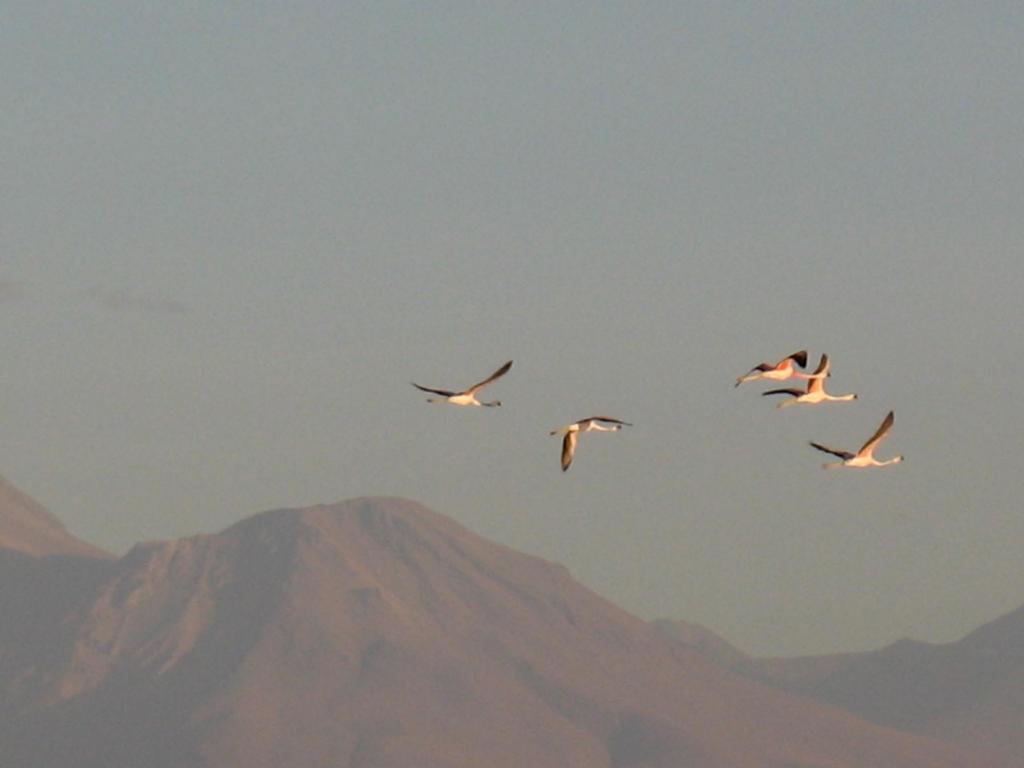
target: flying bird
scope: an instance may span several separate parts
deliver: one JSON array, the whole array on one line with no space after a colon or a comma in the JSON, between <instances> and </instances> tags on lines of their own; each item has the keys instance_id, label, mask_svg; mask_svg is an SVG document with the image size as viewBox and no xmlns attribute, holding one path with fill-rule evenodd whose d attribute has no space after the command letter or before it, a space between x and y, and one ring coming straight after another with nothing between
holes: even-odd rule
<instances>
[{"instance_id":1,"label":"flying bird","mask_svg":"<svg viewBox=\"0 0 1024 768\"><path fill-rule=\"evenodd\" d=\"M812 441L810 445L819 450L841 458L841 462L830 462L823 465L825 469L844 467L862 468L867 467L877 467L900 463L905 459L901 454L889 459L880 461L874 458L873 453L878 444L887 436L894 423L894 413L890 411L874 435L855 453L833 449Z\"/></svg>"},{"instance_id":2,"label":"flying bird","mask_svg":"<svg viewBox=\"0 0 1024 768\"><path fill-rule=\"evenodd\" d=\"M561 428L551 431L549 435L564 435L561 457L561 467L563 472L569 468L573 460L580 432L598 431L609 432L621 430L623 426L633 426L632 424L613 418L600 416L596 416L580 420Z\"/></svg>"},{"instance_id":3,"label":"flying bird","mask_svg":"<svg viewBox=\"0 0 1024 768\"><path fill-rule=\"evenodd\" d=\"M802 350L786 357L776 363L763 362L755 366L747 373L737 379L735 387L745 382L760 379L779 381L791 379L807 379L823 377L827 374L806 374L796 370L795 365L805 369L807 361L807 350Z\"/></svg>"},{"instance_id":4,"label":"flying bird","mask_svg":"<svg viewBox=\"0 0 1024 768\"><path fill-rule=\"evenodd\" d=\"M422 391L440 395L440 397L427 398L427 402L436 403L448 403L460 406L483 406L490 407L501 406L501 400L487 401L479 401L475 395L484 387L506 374L512 366L513 361L509 360L487 378L460 392L429 388L412 382L413 386Z\"/></svg>"},{"instance_id":5,"label":"flying bird","mask_svg":"<svg viewBox=\"0 0 1024 768\"><path fill-rule=\"evenodd\" d=\"M782 408L802 403L811 404L817 404L830 401L836 402L856 400L858 396L854 394L835 396L828 394L825 390L825 378L830 376L830 362L826 354L822 354L820 362L813 375L807 382L806 391L802 392L794 388L775 389L763 392L762 396L781 394L790 395L790 398L779 403L777 407Z\"/></svg>"}]
</instances>

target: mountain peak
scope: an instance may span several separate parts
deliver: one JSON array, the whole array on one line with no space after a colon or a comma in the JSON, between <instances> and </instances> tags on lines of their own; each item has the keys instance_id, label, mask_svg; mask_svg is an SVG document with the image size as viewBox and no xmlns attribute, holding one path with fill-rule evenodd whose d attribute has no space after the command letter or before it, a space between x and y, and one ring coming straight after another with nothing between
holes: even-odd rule
<instances>
[{"instance_id":1,"label":"mountain peak","mask_svg":"<svg viewBox=\"0 0 1024 768\"><path fill-rule=\"evenodd\" d=\"M107 553L77 538L67 531L62 522L47 509L0 476L0 549L8 549L38 557L50 555L73 555L95 557L110 557Z\"/></svg>"},{"instance_id":2,"label":"mountain peak","mask_svg":"<svg viewBox=\"0 0 1024 768\"><path fill-rule=\"evenodd\" d=\"M470 531L450 518L433 511L418 502L400 497L368 496L327 504L317 504L309 507L276 509L256 514L229 527L224 533L238 532L261 527L294 525L317 528L324 532L332 530L339 532L360 530L367 534L386 535L387 531L404 526L423 531L431 530L460 538L476 537Z\"/></svg>"}]
</instances>

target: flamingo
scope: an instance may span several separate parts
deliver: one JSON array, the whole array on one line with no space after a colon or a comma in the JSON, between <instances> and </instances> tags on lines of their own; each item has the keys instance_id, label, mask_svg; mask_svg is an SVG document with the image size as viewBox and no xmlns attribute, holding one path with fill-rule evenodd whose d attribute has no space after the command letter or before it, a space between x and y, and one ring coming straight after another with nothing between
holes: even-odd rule
<instances>
[{"instance_id":1,"label":"flamingo","mask_svg":"<svg viewBox=\"0 0 1024 768\"><path fill-rule=\"evenodd\" d=\"M428 398L427 402L436 403L448 403L460 406L479 406L492 407L501 406L501 400L487 401L479 401L475 394L484 387L506 374L512 366L513 361L509 360L487 378L460 392L429 388L412 382L413 386L422 391L440 395L440 397Z\"/></svg>"},{"instance_id":2,"label":"flamingo","mask_svg":"<svg viewBox=\"0 0 1024 768\"><path fill-rule=\"evenodd\" d=\"M884 419L882 423L873 436L861 447L857 453L832 449L812 441L810 445L819 450L837 456L843 460L839 462L830 462L823 465L825 469L844 467L860 468L885 466L899 463L904 460L904 456L898 455L890 459L880 461L874 458L873 453L878 444L887 436L894 423L894 414L891 410Z\"/></svg>"},{"instance_id":3,"label":"flamingo","mask_svg":"<svg viewBox=\"0 0 1024 768\"><path fill-rule=\"evenodd\" d=\"M790 399L780 402L776 407L781 408L803 403L810 404L817 404L830 401L839 402L855 400L859 397L855 394L836 396L828 394L825 390L825 378L830 375L830 362L826 354L822 354L819 364L814 372L813 377L808 379L805 393L793 388L776 389L763 392L762 396L780 394L791 395Z\"/></svg>"},{"instance_id":4,"label":"flamingo","mask_svg":"<svg viewBox=\"0 0 1024 768\"><path fill-rule=\"evenodd\" d=\"M806 374L796 370L794 364L802 368L806 368L807 356L807 350L801 350L786 357L776 363L763 362L755 366L747 373L737 379L735 387L745 382L760 379L766 379L774 381L781 381L795 378L802 379L821 378L826 374Z\"/></svg>"},{"instance_id":5,"label":"flamingo","mask_svg":"<svg viewBox=\"0 0 1024 768\"><path fill-rule=\"evenodd\" d=\"M578 434L582 432L597 431L609 432L621 430L623 426L633 426L632 424L613 418L601 416L595 416L580 420L561 428L551 431L549 435L564 435L561 457L561 468L564 473L572 463L578 440Z\"/></svg>"}]
</instances>

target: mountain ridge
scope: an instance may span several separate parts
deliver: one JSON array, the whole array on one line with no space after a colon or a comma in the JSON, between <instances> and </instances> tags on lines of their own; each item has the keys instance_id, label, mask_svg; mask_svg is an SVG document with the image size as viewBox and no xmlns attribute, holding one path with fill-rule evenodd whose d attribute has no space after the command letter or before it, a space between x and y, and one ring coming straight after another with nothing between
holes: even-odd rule
<instances>
[{"instance_id":1,"label":"mountain ridge","mask_svg":"<svg viewBox=\"0 0 1024 768\"><path fill-rule=\"evenodd\" d=\"M0 476L0 549L13 550L37 557L52 555L77 555L100 558L112 558L111 554L72 535L58 518L43 506Z\"/></svg>"},{"instance_id":2,"label":"mountain ridge","mask_svg":"<svg viewBox=\"0 0 1024 768\"><path fill-rule=\"evenodd\" d=\"M933 644L905 637L874 651L799 657L751 657L737 650L709 630L682 622L659 620L652 623L661 632L700 651L730 671L785 691L835 706L878 725L921 734L970 747L980 747L1013 756L1024 754L1024 623L1024 605L972 631L957 641Z\"/></svg>"},{"instance_id":3,"label":"mountain ridge","mask_svg":"<svg viewBox=\"0 0 1024 768\"><path fill-rule=\"evenodd\" d=\"M1007 764L982 751L963 751L925 737L877 727L843 711L737 676L576 582L565 567L486 540L451 519L405 499L364 497L336 504L261 512L217 533L138 545L117 561L102 561L94 582L66 601L59 619L24 628L24 637L0 640L0 674L19 681L19 696L4 698L0 736L10 768L115 768L144 764L158 768L235 765L257 768L339 765L384 768L459 768L486 765L496 768L594 768L782 768L787 765L838 768L1006 768ZM59 625L67 636L40 665L18 668L19 653Z\"/></svg>"},{"instance_id":4,"label":"mountain ridge","mask_svg":"<svg viewBox=\"0 0 1024 768\"><path fill-rule=\"evenodd\" d=\"M754 661L737 669L752 677L847 710L872 722L966 744L999 748L1013 755L1024 753L1024 606L981 626L959 640L938 645L904 638L873 652L835 656L830 669L796 659Z\"/></svg>"}]
</instances>

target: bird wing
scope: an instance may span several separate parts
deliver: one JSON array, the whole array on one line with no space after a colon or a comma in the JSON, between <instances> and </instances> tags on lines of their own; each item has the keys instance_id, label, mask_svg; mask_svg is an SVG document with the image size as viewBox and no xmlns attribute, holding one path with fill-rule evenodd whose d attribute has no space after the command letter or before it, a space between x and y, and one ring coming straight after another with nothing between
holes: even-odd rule
<instances>
[{"instance_id":1,"label":"bird wing","mask_svg":"<svg viewBox=\"0 0 1024 768\"><path fill-rule=\"evenodd\" d=\"M510 360L503 365L483 381L477 383L461 394L473 394L484 387L507 373L512 366L513 361Z\"/></svg>"},{"instance_id":2,"label":"bird wing","mask_svg":"<svg viewBox=\"0 0 1024 768\"><path fill-rule=\"evenodd\" d=\"M777 389L761 392L762 396L780 394L785 394L797 397L801 396L804 393L797 389L789 388L783 388L781 389Z\"/></svg>"},{"instance_id":3,"label":"bird wing","mask_svg":"<svg viewBox=\"0 0 1024 768\"><path fill-rule=\"evenodd\" d=\"M808 393L824 390L824 383L825 375L818 378L814 378L808 379L807 388ZM830 363L827 354L822 354L819 364L813 373L815 375L827 374L830 367Z\"/></svg>"},{"instance_id":4,"label":"bird wing","mask_svg":"<svg viewBox=\"0 0 1024 768\"><path fill-rule=\"evenodd\" d=\"M606 423L619 424L625 426L633 426L633 424L614 418L602 416L594 416L586 419L582 419L575 423L582 425L591 421L597 421Z\"/></svg>"},{"instance_id":5,"label":"bird wing","mask_svg":"<svg viewBox=\"0 0 1024 768\"><path fill-rule=\"evenodd\" d=\"M778 367L774 364L763 362L748 370L749 371L737 378L735 385L737 387L756 371L765 372L776 369Z\"/></svg>"},{"instance_id":6,"label":"bird wing","mask_svg":"<svg viewBox=\"0 0 1024 768\"><path fill-rule=\"evenodd\" d=\"M855 454L845 451L838 450L830 448L815 442L811 441L810 445L821 451L831 454L846 460L853 458Z\"/></svg>"},{"instance_id":7,"label":"bird wing","mask_svg":"<svg viewBox=\"0 0 1024 768\"><path fill-rule=\"evenodd\" d=\"M878 429L870 439L863 445L858 453L860 455L867 455L871 454L876 446L884 439L894 423L894 414L891 410L887 415Z\"/></svg>"},{"instance_id":8,"label":"bird wing","mask_svg":"<svg viewBox=\"0 0 1024 768\"><path fill-rule=\"evenodd\" d=\"M446 390L435 389L426 387L419 385L414 382L411 382L413 386L422 391L436 394L447 397L450 397L456 394L455 392Z\"/></svg>"},{"instance_id":9,"label":"bird wing","mask_svg":"<svg viewBox=\"0 0 1024 768\"><path fill-rule=\"evenodd\" d=\"M784 364L786 360L792 360L801 368L805 368L807 361L807 350L802 350L787 356L789 357L783 359L776 367L780 367Z\"/></svg>"},{"instance_id":10,"label":"bird wing","mask_svg":"<svg viewBox=\"0 0 1024 768\"><path fill-rule=\"evenodd\" d=\"M578 438L578 432L574 431L569 431L565 436L563 440L561 458L561 466L563 473L569 468L573 460Z\"/></svg>"}]
</instances>

